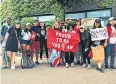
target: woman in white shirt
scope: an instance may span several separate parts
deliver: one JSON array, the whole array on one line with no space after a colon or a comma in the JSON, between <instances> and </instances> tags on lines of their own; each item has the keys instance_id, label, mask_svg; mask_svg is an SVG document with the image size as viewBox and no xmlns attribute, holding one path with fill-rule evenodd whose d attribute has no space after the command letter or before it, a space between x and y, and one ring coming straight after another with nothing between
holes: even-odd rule
<instances>
[{"instance_id":1,"label":"woman in white shirt","mask_svg":"<svg viewBox=\"0 0 116 84\"><path fill-rule=\"evenodd\" d=\"M107 26L108 34L109 37L107 41L107 47L105 49L105 69L107 70L112 69L116 69L114 65L115 61L115 50L114 52L115 48L116 40L116 35L115 37L116 30L114 26L115 25L115 21L116 19L114 17L110 17L112 18L109 18L109 22ZM109 57L110 56L111 56L110 59L110 64L108 63Z\"/></svg>"},{"instance_id":2,"label":"woman in white shirt","mask_svg":"<svg viewBox=\"0 0 116 84\"><path fill-rule=\"evenodd\" d=\"M26 56L26 51L29 51L30 50L31 40L30 41L31 33L31 29L30 31L31 27L31 25L32 24L28 23L27 22L26 27L22 33L21 48L22 46L22 55L25 56Z\"/></svg>"}]
</instances>

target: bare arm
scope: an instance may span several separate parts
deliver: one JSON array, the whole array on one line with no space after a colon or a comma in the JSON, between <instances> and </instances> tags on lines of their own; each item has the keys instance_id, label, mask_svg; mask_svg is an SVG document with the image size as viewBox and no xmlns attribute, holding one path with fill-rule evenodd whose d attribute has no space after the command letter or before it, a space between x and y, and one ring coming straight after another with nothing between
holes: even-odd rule
<instances>
[{"instance_id":1,"label":"bare arm","mask_svg":"<svg viewBox=\"0 0 116 84\"><path fill-rule=\"evenodd\" d=\"M104 47L108 46L107 45L107 40L105 40Z\"/></svg>"},{"instance_id":2,"label":"bare arm","mask_svg":"<svg viewBox=\"0 0 116 84\"><path fill-rule=\"evenodd\" d=\"M9 35L8 31L5 36L5 41L7 41Z\"/></svg>"}]
</instances>

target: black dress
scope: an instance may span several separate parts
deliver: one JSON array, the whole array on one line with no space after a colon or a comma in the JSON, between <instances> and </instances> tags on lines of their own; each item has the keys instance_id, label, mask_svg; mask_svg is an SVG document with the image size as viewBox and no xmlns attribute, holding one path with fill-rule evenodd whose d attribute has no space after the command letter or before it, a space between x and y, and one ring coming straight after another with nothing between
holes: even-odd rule
<instances>
[{"instance_id":1,"label":"black dress","mask_svg":"<svg viewBox=\"0 0 116 84\"><path fill-rule=\"evenodd\" d=\"M13 27L8 30L9 36L8 36L7 42L6 42L6 51L11 51L11 52L18 52L18 40L17 37L18 35L17 34L19 33ZM17 36L16 36L17 35Z\"/></svg>"}]
</instances>

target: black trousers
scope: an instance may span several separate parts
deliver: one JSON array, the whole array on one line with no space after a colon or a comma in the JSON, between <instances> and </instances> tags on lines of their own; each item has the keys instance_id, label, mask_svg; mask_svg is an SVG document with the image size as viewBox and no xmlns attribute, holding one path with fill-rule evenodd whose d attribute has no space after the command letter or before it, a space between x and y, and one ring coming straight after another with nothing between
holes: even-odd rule
<instances>
[{"instance_id":1,"label":"black trousers","mask_svg":"<svg viewBox=\"0 0 116 84\"><path fill-rule=\"evenodd\" d=\"M72 52L65 52L65 59L66 63L70 63L69 64L74 62L74 53Z\"/></svg>"},{"instance_id":2,"label":"black trousers","mask_svg":"<svg viewBox=\"0 0 116 84\"><path fill-rule=\"evenodd\" d=\"M89 65L90 63L90 57L89 59L88 55L90 51L90 47L87 51L85 51L86 43L82 43L82 53L83 57L83 61L86 65L86 59Z\"/></svg>"},{"instance_id":3,"label":"black trousers","mask_svg":"<svg viewBox=\"0 0 116 84\"><path fill-rule=\"evenodd\" d=\"M43 46L45 49L47 59L48 57L48 51L47 44L47 40L45 39L41 39L40 42L40 58L42 61L43 50Z\"/></svg>"}]
</instances>

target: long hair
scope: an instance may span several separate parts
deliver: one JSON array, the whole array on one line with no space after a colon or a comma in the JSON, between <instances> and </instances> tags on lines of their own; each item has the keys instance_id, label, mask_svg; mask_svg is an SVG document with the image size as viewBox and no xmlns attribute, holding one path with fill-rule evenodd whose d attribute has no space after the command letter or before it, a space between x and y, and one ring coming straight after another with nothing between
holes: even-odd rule
<instances>
[{"instance_id":1,"label":"long hair","mask_svg":"<svg viewBox=\"0 0 116 84\"><path fill-rule=\"evenodd\" d=\"M107 27L112 25L108 22Z\"/></svg>"},{"instance_id":2,"label":"long hair","mask_svg":"<svg viewBox=\"0 0 116 84\"><path fill-rule=\"evenodd\" d=\"M16 25L15 23L14 28L15 30L20 33L22 31L21 27L21 23L20 25L20 28L17 29L15 25Z\"/></svg>"},{"instance_id":3,"label":"long hair","mask_svg":"<svg viewBox=\"0 0 116 84\"><path fill-rule=\"evenodd\" d=\"M94 26L93 29L95 29L96 28L95 23L97 22L94 22ZM101 22L98 28L102 28Z\"/></svg>"},{"instance_id":4,"label":"long hair","mask_svg":"<svg viewBox=\"0 0 116 84\"><path fill-rule=\"evenodd\" d=\"M114 26L116 30L116 23Z\"/></svg>"},{"instance_id":5,"label":"long hair","mask_svg":"<svg viewBox=\"0 0 116 84\"><path fill-rule=\"evenodd\" d=\"M53 25L54 30L59 30L60 27L60 24L58 22L54 22ZM59 28L55 28L55 24L58 23L59 27Z\"/></svg>"},{"instance_id":6,"label":"long hair","mask_svg":"<svg viewBox=\"0 0 116 84\"><path fill-rule=\"evenodd\" d=\"M24 32L26 33L30 32L31 33L32 32L31 29L27 29L25 26Z\"/></svg>"},{"instance_id":7,"label":"long hair","mask_svg":"<svg viewBox=\"0 0 116 84\"><path fill-rule=\"evenodd\" d=\"M43 27L45 31L47 27L45 23L44 22L44 26ZM40 24L40 28L43 28L41 26Z\"/></svg>"}]
</instances>

